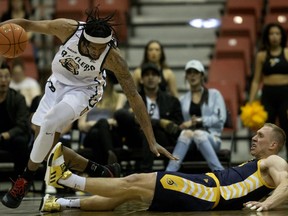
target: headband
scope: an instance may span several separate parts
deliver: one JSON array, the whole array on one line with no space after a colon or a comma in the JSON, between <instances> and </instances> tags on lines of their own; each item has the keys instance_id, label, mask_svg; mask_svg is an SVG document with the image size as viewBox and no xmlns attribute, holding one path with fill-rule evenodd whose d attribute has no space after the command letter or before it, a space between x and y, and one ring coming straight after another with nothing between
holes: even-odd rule
<instances>
[{"instance_id":1,"label":"headband","mask_svg":"<svg viewBox=\"0 0 288 216\"><path fill-rule=\"evenodd\" d=\"M112 40L112 34L105 38L99 37L95 37L88 35L85 31L85 29L83 33L83 34L86 39L91 42L99 44L103 44L107 43Z\"/></svg>"}]
</instances>

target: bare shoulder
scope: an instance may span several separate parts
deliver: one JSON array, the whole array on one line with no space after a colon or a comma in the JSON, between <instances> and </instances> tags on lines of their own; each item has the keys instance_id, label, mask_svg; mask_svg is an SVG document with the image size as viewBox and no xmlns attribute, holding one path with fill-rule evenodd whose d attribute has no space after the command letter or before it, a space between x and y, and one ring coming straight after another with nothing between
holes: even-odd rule
<instances>
[{"instance_id":1,"label":"bare shoulder","mask_svg":"<svg viewBox=\"0 0 288 216\"><path fill-rule=\"evenodd\" d=\"M168 68L164 68L163 71L164 74L169 75L169 76L174 75L174 71L173 73L172 69Z\"/></svg>"},{"instance_id":2,"label":"bare shoulder","mask_svg":"<svg viewBox=\"0 0 288 216\"><path fill-rule=\"evenodd\" d=\"M141 69L142 68L138 67L132 72L132 75L135 80L139 80L141 77Z\"/></svg>"},{"instance_id":3,"label":"bare shoulder","mask_svg":"<svg viewBox=\"0 0 288 216\"><path fill-rule=\"evenodd\" d=\"M259 51L256 56L257 60L259 60L263 62L265 60L267 53L267 51Z\"/></svg>"},{"instance_id":4,"label":"bare shoulder","mask_svg":"<svg viewBox=\"0 0 288 216\"><path fill-rule=\"evenodd\" d=\"M264 159L263 158L261 164L262 168L270 168L275 167L280 169L284 169L288 170L288 165L286 161L287 160L285 160L281 157L277 155L272 155L268 157Z\"/></svg>"},{"instance_id":5,"label":"bare shoulder","mask_svg":"<svg viewBox=\"0 0 288 216\"><path fill-rule=\"evenodd\" d=\"M120 69L120 71L124 69L125 71L128 67L127 63L121 54L120 50L117 48L111 48L107 57L106 58L104 65L105 68L110 70L114 72L116 74Z\"/></svg>"},{"instance_id":6,"label":"bare shoulder","mask_svg":"<svg viewBox=\"0 0 288 216\"><path fill-rule=\"evenodd\" d=\"M284 54L287 61L288 59L288 48L284 48Z\"/></svg>"}]
</instances>

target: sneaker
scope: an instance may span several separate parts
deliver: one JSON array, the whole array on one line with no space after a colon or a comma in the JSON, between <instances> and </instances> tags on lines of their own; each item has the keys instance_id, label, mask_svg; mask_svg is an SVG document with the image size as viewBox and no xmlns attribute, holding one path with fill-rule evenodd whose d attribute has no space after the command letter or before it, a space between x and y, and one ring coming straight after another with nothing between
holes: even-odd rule
<instances>
[{"instance_id":1,"label":"sneaker","mask_svg":"<svg viewBox=\"0 0 288 216\"><path fill-rule=\"evenodd\" d=\"M63 153L63 147L61 142L58 142L51 151L48 158L47 163L48 166L53 166L58 165L65 164Z\"/></svg>"},{"instance_id":2,"label":"sneaker","mask_svg":"<svg viewBox=\"0 0 288 216\"><path fill-rule=\"evenodd\" d=\"M104 168L106 168L103 172L101 176L102 177L120 177L121 173L121 167L119 163L112 163L114 164L105 165Z\"/></svg>"},{"instance_id":3,"label":"sneaker","mask_svg":"<svg viewBox=\"0 0 288 216\"><path fill-rule=\"evenodd\" d=\"M56 188L52 186L46 184L45 187L45 194L56 194L57 192Z\"/></svg>"},{"instance_id":4,"label":"sneaker","mask_svg":"<svg viewBox=\"0 0 288 216\"><path fill-rule=\"evenodd\" d=\"M44 212L57 212L61 211L61 205L56 202L57 200L58 199L54 196L52 196L48 194L46 194L42 199L40 204L39 211Z\"/></svg>"},{"instance_id":5,"label":"sneaker","mask_svg":"<svg viewBox=\"0 0 288 216\"><path fill-rule=\"evenodd\" d=\"M46 173L45 176L45 180L46 184L52 186L56 188L65 188L61 185L57 183L60 178L65 179L69 178L72 174L71 171L68 170L66 165L64 159L62 148L62 143L60 142L55 145L55 146L52 150L48 158L47 165Z\"/></svg>"},{"instance_id":6,"label":"sneaker","mask_svg":"<svg viewBox=\"0 0 288 216\"><path fill-rule=\"evenodd\" d=\"M11 208L16 208L20 205L22 200L29 190L31 185L32 185L32 181L28 181L22 177L18 177L16 181L12 183L14 183L12 187L3 197L1 201L4 206Z\"/></svg>"}]
</instances>

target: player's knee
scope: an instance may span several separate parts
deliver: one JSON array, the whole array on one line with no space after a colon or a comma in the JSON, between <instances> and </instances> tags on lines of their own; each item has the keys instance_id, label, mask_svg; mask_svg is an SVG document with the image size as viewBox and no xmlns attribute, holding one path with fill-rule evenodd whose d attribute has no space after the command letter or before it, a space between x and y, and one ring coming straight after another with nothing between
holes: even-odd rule
<instances>
[{"instance_id":1,"label":"player's knee","mask_svg":"<svg viewBox=\"0 0 288 216\"><path fill-rule=\"evenodd\" d=\"M52 115L50 115L48 114L44 119L44 120L41 127L46 130L51 132L54 131L54 132L57 131L58 128L61 127L62 124L60 120L56 118Z\"/></svg>"}]
</instances>

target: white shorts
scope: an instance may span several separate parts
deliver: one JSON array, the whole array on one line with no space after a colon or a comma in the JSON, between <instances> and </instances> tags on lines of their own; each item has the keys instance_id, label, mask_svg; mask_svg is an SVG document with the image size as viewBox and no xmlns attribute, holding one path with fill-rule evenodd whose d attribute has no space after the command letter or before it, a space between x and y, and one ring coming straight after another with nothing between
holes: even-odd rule
<instances>
[{"instance_id":1,"label":"white shorts","mask_svg":"<svg viewBox=\"0 0 288 216\"><path fill-rule=\"evenodd\" d=\"M89 111L101 100L103 92L103 87L98 87L97 89L95 85L81 87L77 86L69 86L62 83L57 80L55 76L51 75L46 84L45 89L45 93L42 98L36 111L32 119L32 123L36 125L41 126L44 120L47 113L57 104L62 101L70 105L74 111L75 115L71 122L76 120L85 113ZM65 112L65 110L62 111Z\"/></svg>"}]
</instances>

